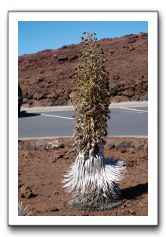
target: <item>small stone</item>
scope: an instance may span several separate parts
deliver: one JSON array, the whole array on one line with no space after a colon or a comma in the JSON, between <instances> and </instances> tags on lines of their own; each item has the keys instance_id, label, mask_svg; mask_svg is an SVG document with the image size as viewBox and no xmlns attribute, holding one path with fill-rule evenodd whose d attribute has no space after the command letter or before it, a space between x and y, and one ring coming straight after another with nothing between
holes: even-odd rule
<instances>
[{"instance_id":1,"label":"small stone","mask_svg":"<svg viewBox=\"0 0 166 237\"><path fill-rule=\"evenodd\" d=\"M140 158L140 159L145 160L147 159L147 155L142 155Z\"/></svg>"},{"instance_id":2,"label":"small stone","mask_svg":"<svg viewBox=\"0 0 166 237\"><path fill-rule=\"evenodd\" d=\"M33 101L29 101L29 102L30 107L33 103Z\"/></svg>"},{"instance_id":3,"label":"small stone","mask_svg":"<svg viewBox=\"0 0 166 237\"><path fill-rule=\"evenodd\" d=\"M133 147L133 145L131 141L123 141L121 142L116 144L115 147L118 148L126 148Z\"/></svg>"},{"instance_id":4,"label":"small stone","mask_svg":"<svg viewBox=\"0 0 166 237\"><path fill-rule=\"evenodd\" d=\"M24 150L32 150L32 147L30 143L25 143L24 146Z\"/></svg>"},{"instance_id":5,"label":"small stone","mask_svg":"<svg viewBox=\"0 0 166 237\"><path fill-rule=\"evenodd\" d=\"M65 146L62 142L60 145L59 143L59 148L64 148Z\"/></svg>"},{"instance_id":6,"label":"small stone","mask_svg":"<svg viewBox=\"0 0 166 237\"><path fill-rule=\"evenodd\" d=\"M23 98L23 103L26 104L28 103L28 99L27 98Z\"/></svg>"},{"instance_id":7,"label":"small stone","mask_svg":"<svg viewBox=\"0 0 166 237\"><path fill-rule=\"evenodd\" d=\"M144 147L144 145L139 144L135 144L134 147L136 149L140 149Z\"/></svg>"},{"instance_id":8,"label":"small stone","mask_svg":"<svg viewBox=\"0 0 166 237\"><path fill-rule=\"evenodd\" d=\"M146 145L145 140L140 140L140 142L135 144L134 143L134 148L137 149L144 149L145 143Z\"/></svg>"},{"instance_id":9,"label":"small stone","mask_svg":"<svg viewBox=\"0 0 166 237\"><path fill-rule=\"evenodd\" d=\"M45 140L44 139L36 141L36 148L41 148L45 149L48 144L49 143Z\"/></svg>"},{"instance_id":10,"label":"small stone","mask_svg":"<svg viewBox=\"0 0 166 237\"><path fill-rule=\"evenodd\" d=\"M135 47L132 47L128 50L131 51L135 50Z\"/></svg>"},{"instance_id":11,"label":"small stone","mask_svg":"<svg viewBox=\"0 0 166 237\"><path fill-rule=\"evenodd\" d=\"M59 61L64 62L68 60L68 57L64 55L61 55L57 57Z\"/></svg>"},{"instance_id":12,"label":"small stone","mask_svg":"<svg viewBox=\"0 0 166 237\"><path fill-rule=\"evenodd\" d=\"M127 162L127 167L133 167L135 165L135 161L131 160Z\"/></svg>"},{"instance_id":13,"label":"small stone","mask_svg":"<svg viewBox=\"0 0 166 237\"><path fill-rule=\"evenodd\" d=\"M132 97L135 93L133 89L129 88L129 89L122 92L122 95L130 97Z\"/></svg>"},{"instance_id":14,"label":"small stone","mask_svg":"<svg viewBox=\"0 0 166 237\"><path fill-rule=\"evenodd\" d=\"M57 208L53 208L55 209L51 209L51 212L58 212L60 210Z\"/></svg>"},{"instance_id":15,"label":"small stone","mask_svg":"<svg viewBox=\"0 0 166 237\"><path fill-rule=\"evenodd\" d=\"M49 95L48 93L46 97L48 98L52 98L53 97L52 94L49 93Z\"/></svg>"},{"instance_id":16,"label":"small stone","mask_svg":"<svg viewBox=\"0 0 166 237\"><path fill-rule=\"evenodd\" d=\"M47 84L52 84L53 86L53 83L50 79L49 81L48 79Z\"/></svg>"},{"instance_id":17,"label":"small stone","mask_svg":"<svg viewBox=\"0 0 166 237\"><path fill-rule=\"evenodd\" d=\"M135 215L137 213L135 211L130 209L130 211L129 209L130 214Z\"/></svg>"},{"instance_id":18,"label":"small stone","mask_svg":"<svg viewBox=\"0 0 166 237\"><path fill-rule=\"evenodd\" d=\"M115 148L115 144L110 144L109 147L110 150L114 148Z\"/></svg>"},{"instance_id":19,"label":"small stone","mask_svg":"<svg viewBox=\"0 0 166 237\"><path fill-rule=\"evenodd\" d=\"M25 159L29 158L29 151L24 151L23 155Z\"/></svg>"},{"instance_id":20,"label":"small stone","mask_svg":"<svg viewBox=\"0 0 166 237\"><path fill-rule=\"evenodd\" d=\"M70 158L68 157L64 157L65 160L68 160Z\"/></svg>"},{"instance_id":21,"label":"small stone","mask_svg":"<svg viewBox=\"0 0 166 237\"><path fill-rule=\"evenodd\" d=\"M64 154L58 154L56 157L55 155L52 161L52 163L56 163L57 160L64 158Z\"/></svg>"},{"instance_id":22,"label":"small stone","mask_svg":"<svg viewBox=\"0 0 166 237\"><path fill-rule=\"evenodd\" d=\"M72 55L74 56L70 56L68 59L71 61L78 59L78 55Z\"/></svg>"},{"instance_id":23,"label":"small stone","mask_svg":"<svg viewBox=\"0 0 166 237\"><path fill-rule=\"evenodd\" d=\"M24 185L23 184L19 179L18 181L18 188L20 188Z\"/></svg>"},{"instance_id":24,"label":"small stone","mask_svg":"<svg viewBox=\"0 0 166 237\"><path fill-rule=\"evenodd\" d=\"M130 205L130 200L127 200L125 203L128 205L129 203Z\"/></svg>"},{"instance_id":25,"label":"small stone","mask_svg":"<svg viewBox=\"0 0 166 237\"><path fill-rule=\"evenodd\" d=\"M31 188L32 187L26 186L27 187L23 186L21 188L21 197L24 198L29 199L35 196L36 196L33 192Z\"/></svg>"},{"instance_id":26,"label":"small stone","mask_svg":"<svg viewBox=\"0 0 166 237\"><path fill-rule=\"evenodd\" d=\"M46 77L41 77L38 79L38 83L43 82L45 78Z\"/></svg>"},{"instance_id":27,"label":"small stone","mask_svg":"<svg viewBox=\"0 0 166 237\"><path fill-rule=\"evenodd\" d=\"M63 148L66 146L62 143L58 143L60 142L57 140L53 140L55 141L49 142L47 143L54 149Z\"/></svg>"},{"instance_id":28,"label":"small stone","mask_svg":"<svg viewBox=\"0 0 166 237\"><path fill-rule=\"evenodd\" d=\"M130 48L128 46L124 45L123 48Z\"/></svg>"},{"instance_id":29,"label":"small stone","mask_svg":"<svg viewBox=\"0 0 166 237\"><path fill-rule=\"evenodd\" d=\"M127 148L123 147L120 149L121 153L125 153L126 151L126 149Z\"/></svg>"},{"instance_id":30,"label":"small stone","mask_svg":"<svg viewBox=\"0 0 166 237\"><path fill-rule=\"evenodd\" d=\"M133 43L137 41L133 38L129 38L128 41L128 43Z\"/></svg>"},{"instance_id":31,"label":"small stone","mask_svg":"<svg viewBox=\"0 0 166 237\"><path fill-rule=\"evenodd\" d=\"M69 98L73 100L74 99L76 98L76 93L77 92L73 91L69 94Z\"/></svg>"},{"instance_id":32,"label":"small stone","mask_svg":"<svg viewBox=\"0 0 166 237\"><path fill-rule=\"evenodd\" d=\"M18 142L18 150L23 150L24 146L24 142L20 140Z\"/></svg>"},{"instance_id":33,"label":"small stone","mask_svg":"<svg viewBox=\"0 0 166 237\"><path fill-rule=\"evenodd\" d=\"M147 142L144 146L144 148L147 152L148 150L148 146Z\"/></svg>"}]
</instances>

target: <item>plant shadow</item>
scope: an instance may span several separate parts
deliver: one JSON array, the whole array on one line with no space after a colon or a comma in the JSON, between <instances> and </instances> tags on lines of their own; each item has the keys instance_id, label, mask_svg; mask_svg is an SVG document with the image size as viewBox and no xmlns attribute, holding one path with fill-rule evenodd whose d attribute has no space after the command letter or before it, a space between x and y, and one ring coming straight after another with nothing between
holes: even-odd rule
<instances>
[{"instance_id":1,"label":"plant shadow","mask_svg":"<svg viewBox=\"0 0 166 237\"><path fill-rule=\"evenodd\" d=\"M129 200L134 199L135 199L143 194L148 193L148 183L143 183L145 184L139 184L135 186L126 188L125 189L121 189L121 199Z\"/></svg>"}]
</instances>

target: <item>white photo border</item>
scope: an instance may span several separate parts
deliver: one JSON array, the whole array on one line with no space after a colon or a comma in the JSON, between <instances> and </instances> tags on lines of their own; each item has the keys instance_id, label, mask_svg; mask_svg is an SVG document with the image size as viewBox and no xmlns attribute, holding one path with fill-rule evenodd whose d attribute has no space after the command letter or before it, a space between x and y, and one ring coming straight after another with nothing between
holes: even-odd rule
<instances>
[{"instance_id":1,"label":"white photo border","mask_svg":"<svg viewBox=\"0 0 166 237\"><path fill-rule=\"evenodd\" d=\"M156 11L97 11L27 11L9 11L8 14L8 98L9 103L8 110L8 131L9 129L8 138L8 203L8 225L11 226L92 226L158 226L158 145L158 12ZM18 21L148 21L148 216L65 216L18 216L18 135L18 56Z\"/></svg>"}]
</instances>

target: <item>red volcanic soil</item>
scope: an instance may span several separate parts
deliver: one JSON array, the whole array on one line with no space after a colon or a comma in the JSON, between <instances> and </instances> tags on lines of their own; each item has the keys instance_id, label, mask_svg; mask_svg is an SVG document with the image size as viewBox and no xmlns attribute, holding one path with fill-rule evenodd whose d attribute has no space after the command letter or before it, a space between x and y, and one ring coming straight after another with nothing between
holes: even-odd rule
<instances>
[{"instance_id":1,"label":"red volcanic soil","mask_svg":"<svg viewBox=\"0 0 166 237\"><path fill-rule=\"evenodd\" d=\"M75 79L73 78L75 71L79 63L79 55L81 47L81 44L64 46L62 48L54 50L46 50L33 54L18 56L18 68L19 82L23 91L24 101L23 100L24 105L29 107L38 106L68 105L74 102L75 94ZM139 34L134 34L123 36L119 38L113 38L103 39L99 41L103 49L106 60L105 64L106 70L109 74L110 94L110 101L114 102L148 100L148 33L141 33Z\"/></svg>"},{"instance_id":2,"label":"red volcanic soil","mask_svg":"<svg viewBox=\"0 0 166 237\"><path fill-rule=\"evenodd\" d=\"M56 145L49 145L50 140L26 141L19 141L18 145L19 151L19 160L18 164L19 168L18 179L18 186L19 200L23 205L27 206L27 210L31 212L31 215L38 216L84 216L82 215L91 216L144 216L148 215L148 140L141 138L115 138L107 137L107 142L104 149L105 157L110 157L122 160L126 163L127 168L125 178L120 184L122 204L110 210L99 211L89 210L81 210L73 209L68 206L68 203L71 199L71 195L67 193L62 187L62 179L67 170L76 158L76 153L75 149L72 145L74 141L70 138L63 138L56 140L50 142Z\"/></svg>"}]
</instances>

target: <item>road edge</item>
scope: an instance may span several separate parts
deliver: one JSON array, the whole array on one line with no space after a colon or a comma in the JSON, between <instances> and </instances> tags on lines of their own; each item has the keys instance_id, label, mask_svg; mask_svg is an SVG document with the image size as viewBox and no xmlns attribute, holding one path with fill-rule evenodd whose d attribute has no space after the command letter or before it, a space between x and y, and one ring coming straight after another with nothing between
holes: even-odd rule
<instances>
[{"instance_id":1,"label":"road edge","mask_svg":"<svg viewBox=\"0 0 166 237\"><path fill-rule=\"evenodd\" d=\"M24 107L21 108L22 111L33 112L45 112L62 111L74 111L75 107L71 105L68 105L64 106L58 106L42 107L34 107L30 108ZM111 103L109 107L111 110L111 108L130 107L130 108L135 107L144 107L148 106L148 101L130 101L132 102L126 101L128 102Z\"/></svg>"},{"instance_id":2,"label":"road edge","mask_svg":"<svg viewBox=\"0 0 166 237\"><path fill-rule=\"evenodd\" d=\"M74 137L72 136L51 136L49 137L22 137L18 138L19 141L34 140L50 140L63 139L67 138L74 139ZM122 136L118 135L113 135L111 136L106 136L109 138L119 138L117 137L122 138L141 138L148 139L148 136L138 136L140 135L136 136L127 135L129 136L120 135Z\"/></svg>"}]
</instances>

